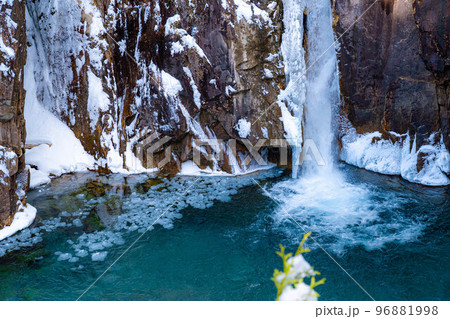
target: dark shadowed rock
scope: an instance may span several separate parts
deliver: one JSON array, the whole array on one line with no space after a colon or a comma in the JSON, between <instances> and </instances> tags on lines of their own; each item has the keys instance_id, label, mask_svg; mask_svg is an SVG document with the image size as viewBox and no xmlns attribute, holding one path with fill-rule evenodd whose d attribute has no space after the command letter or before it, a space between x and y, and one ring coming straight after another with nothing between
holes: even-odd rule
<instances>
[{"instance_id":1,"label":"dark shadowed rock","mask_svg":"<svg viewBox=\"0 0 450 319\"><path fill-rule=\"evenodd\" d=\"M379 0L372 6L374 0L340 0L335 2L335 12L337 16L335 29L340 43L339 67L341 75L340 83L343 100L343 110L358 133L380 131L385 138L393 138L391 131L401 134L409 132L412 139L416 138L418 149L421 145L429 143L428 139L433 132L441 134L448 149L450 150L449 137L449 72L450 68L449 51L450 17L449 2L445 0L430 1L398 0Z\"/></svg>"}]
</instances>

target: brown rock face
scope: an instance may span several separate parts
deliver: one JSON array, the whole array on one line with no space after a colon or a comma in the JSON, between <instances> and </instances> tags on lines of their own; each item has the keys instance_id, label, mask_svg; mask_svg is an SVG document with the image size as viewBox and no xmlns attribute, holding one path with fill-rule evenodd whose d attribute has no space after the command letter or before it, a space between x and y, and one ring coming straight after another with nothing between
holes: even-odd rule
<instances>
[{"instance_id":1,"label":"brown rock face","mask_svg":"<svg viewBox=\"0 0 450 319\"><path fill-rule=\"evenodd\" d=\"M430 1L408 0L380 0L374 4L373 0L340 0L335 2L335 13L339 18L335 28L338 36L343 35L339 40L341 47L339 64L341 77L340 81L344 110L350 121L359 133L379 130L388 138L390 130L402 134L409 132L410 136L417 138L417 147L427 143L430 135L435 132L440 132L448 149L450 150L449 137L449 74L450 62L449 55L450 13L449 2L445 0Z\"/></svg>"},{"instance_id":2,"label":"brown rock face","mask_svg":"<svg viewBox=\"0 0 450 319\"><path fill-rule=\"evenodd\" d=\"M102 167L108 170L108 153L112 148L122 155L124 169L130 164L124 154L128 148L143 161L144 166L151 167L166 155L162 147L152 161L148 161L139 144L147 137L156 133L159 138L170 137L165 147L171 146L170 163L165 168L172 172L178 172L180 163L193 158L192 138L203 138L224 140L219 146L224 149L230 139L240 137L235 127L239 120L244 119L252 124L249 139L253 142L267 134L272 138L283 138L284 131L279 108L275 107L265 112L277 100L279 92L285 86L284 71L280 50L282 30L282 0L270 6L264 1L240 1L251 9L252 15L244 17L237 13L234 1L181 0L175 1L150 0L144 1L96 1L93 8L88 1L79 1L56 10L46 1L35 0L27 5L37 28L35 34L42 39L42 45L53 88L58 88L58 97L43 83L37 90L42 104L67 123L88 152L96 157ZM100 79L102 90L107 94L103 106L91 105L90 99L95 93L90 90L93 77ZM231 172L229 160L225 157L214 165ZM71 16L73 25L66 23L62 16ZM238 142L238 150L245 152L244 145ZM212 161L206 161L203 166L213 166ZM37 74L37 82L44 83Z\"/></svg>"},{"instance_id":3,"label":"brown rock face","mask_svg":"<svg viewBox=\"0 0 450 319\"><path fill-rule=\"evenodd\" d=\"M442 0L433 2L414 0L414 15L417 26L419 30L420 48L420 53L427 69L432 73L436 85L437 95L437 102L439 111L440 125L446 146L450 151L450 54L450 2Z\"/></svg>"},{"instance_id":4,"label":"brown rock face","mask_svg":"<svg viewBox=\"0 0 450 319\"><path fill-rule=\"evenodd\" d=\"M266 20L255 14L252 22L237 17L232 6L233 2L229 1L226 10L220 1L206 1L198 0L171 2L152 1L140 6L132 6L126 11L117 10L119 17L116 21L114 37L118 42L126 40L126 50L140 57L146 65L154 64L157 69L180 81L182 89L179 95L179 102L209 138L227 141L232 138L239 138L235 126L239 119L244 118L252 123L256 122L249 137L252 141L263 137L261 127L271 128L272 136L282 138L283 129L277 113L278 108L257 120L272 103L276 102L280 87L284 87L284 76L278 52L281 43L282 21L280 14L281 0L276 10L270 10L261 3L257 9L266 11L270 19ZM185 116L179 107L172 112L174 101L166 98L164 79L159 80L157 73L142 87L142 67L138 65L116 45L114 49L114 68L118 86L118 97L124 97L124 124L133 123L131 138L148 129L170 138L175 162L191 159L192 150L188 142L193 138L200 137L191 120ZM159 7L159 11L145 22L145 10L154 10ZM229 170L226 160L218 164L222 169ZM265 69L270 70L272 76L265 76ZM271 56L277 56L272 61L265 60ZM162 80L163 91L157 83ZM136 101L142 97L145 90L144 101ZM275 124L267 124L272 118ZM198 45L187 44L192 42Z\"/></svg>"},{"instance_id":5,"label":"brown rock face","mask_svg":"<svg viewBox=\"0 0 450 319\"><path fill-rule=\"evenodd\" d=\"M0 35L6 47L0 48L0 229L5 225L9 225L18 209L18 203L25 200L25 192L28 186L28 172L25 167L24 154L25 132L24 108L25 94L23 87L24 76L23 69L26 59L26 38L25 5L24 1L14 0L10 6L7 1L0 4Z\"/></svg>"}]
</instances>

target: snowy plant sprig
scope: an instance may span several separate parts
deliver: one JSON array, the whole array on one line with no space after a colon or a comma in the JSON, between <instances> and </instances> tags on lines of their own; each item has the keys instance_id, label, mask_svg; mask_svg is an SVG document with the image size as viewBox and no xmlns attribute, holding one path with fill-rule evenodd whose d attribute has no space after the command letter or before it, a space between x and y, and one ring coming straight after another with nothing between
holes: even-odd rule
<instances>
[{"instance_id":1,"label":"snowy plant sprig","mask_svg":"<svg viewBox=\"0 0 450 319\"><path fill-rule=\"evenodd\" d=\"M309 252L311 250L303 247L306 240L311 234L310 232L305 234L295 255L291 253L286 254L284 246L280 244L280 251L276 253L282 258L283 264L283 272L275 268L272 280L274 282L277 289L277 301L315 301L320 295L314 290L316 287L325 283L325 277L316 282L315 275L320 275L304 258L302 254ZM309 286L305 281L305 279L309 279Z\"/></svg>"}]
</instances>

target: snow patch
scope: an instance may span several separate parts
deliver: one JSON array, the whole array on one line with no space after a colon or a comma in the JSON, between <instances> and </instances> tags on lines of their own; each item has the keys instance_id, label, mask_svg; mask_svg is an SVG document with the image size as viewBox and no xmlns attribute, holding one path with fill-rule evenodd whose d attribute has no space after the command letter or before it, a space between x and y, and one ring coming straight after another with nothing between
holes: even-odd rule
<instances>
[{"instance_id":1,"label":"snow patch","mask_svg":"<svg viewBox=\"0 0 450 319\"><path fill-rule=\"evenodd\" d=\"M108 111L109 107L109 99L108 95L104 92L102 83L101 79L96 76L90 69L88 72L89 89L88 90L88 103L87 107L89 115L91 122L91 130L94 131L97 125L99 120L99 116L100 112L104 112Z\"/></svg>"},{"instance_id":2,"label":"snow patch","mask_svg":"<svg viewBox=\"0 0 450 319\"><path fill-rule=\"evenodd\" d=\"M33 222L36 216L36 208L28 204L24 207L21 203L18 209L18 212L14 215L14 219L10 226L7 226L1 229L0 230L0 241L8 237L13 235L19 231L29 227Z\"/></svg>"},{"instance_id":3,"label":"snow patch","mask_svg":"<svg viewBox=\"0 0 450 319\"><path fill-rule=\"evenodd\" d=\"M175 35L180 37L179 41L172 44L171 54L173 55L182 52L184 47L195 50L200 57L203 58L211 65L211 63L204 52L202 48L198 45L196 41L186 30L177 28L176 29L175 25L182 20L179 14L177 14L167 19L165 27L165 34L167 38L171 35Z\"/></svg>"},{"instance_id":4,"label":"snow patch","mask_svg":"<svg viewBox=\"0 0 450 319\"><path fill-rule=\"evenodd\" d=\"M201 106L201 95L196 84L194 79L192 73L189 68L185 67L183 69L185 73L188 77L190 81L190 84L192 88L193 92L194 101L196 105L200 110Z\"/></svg>"},{"instance_id":5,"label":"snow patch","mask_svg":"<svg viewBox=\"0 0 450 319\"><path fill-rule=\"evenodd\" d=\"M240 119L234 127L238 133L241 138L246 138L250 135L251 131L251 123L246 119Z\"/></svg>"},{"instance_id":6,"label":"snow patch","mask_svg":"<svg viewBox=\"0 0 450 319\"><path fill-rule=\"evenodd\" d=\"M400 143L395 143L385 140L381 140L381 132L374 132L358 136L349 134L342 139L343 145L341 153L341 159L350 164L372 171L389 175L400 175L401 171L402 153L402 147ZM373 143L371 142L377 139L377 142Z\"/></svg>"},{"instance_id":7,"label":"snow patch","mask_svg":"<svg viewBox=\"0 0 450 319\"><path fill-rule=\"evenodd\" d=\"M343 145L340 156L342 160L349 164L372 171L383 174L392 175L399 175L408 181L430 186L441 186L450 184L450 180L447 176L450 172L450 155L445 146L442 137L439 143L434 143L436 133L431 135L427 145L422 145L418 150L415 138L412 144L408 133L406 139L401 139L397 142L393 142L381 139L381 132L375 132L363 134L357 134L354 128L350 128L347 133L342 139ZM423 156L424 162L423 168L418 173L417 168L417 160L419 155ZM392 135L400 137L401 135L396 133Z\"/></svg>"},{"instance_id":8,"label":"snow patch","mask_svg":"<svg viewBox=\"0 0 450 319\"><path fill-rule=\"evenodd\" d=\"M268 12L261 9L254 4L245 0L233 0L236 6L236 10L235 10L238 21L244 19L248 23L257 23L261 26L261 21L268 23L272 23L271 22ZM254 17L258 17L261 19L253 20Z\"/></svg>"},{"instance_id":9,"label":"snow patch","mask_svg":"<svg viewBox=\"0 0 450 319\"><path fill-rule=\"evenodd\" d=\"M36 169L31 169L31 186L35 187L41 184L48 182L50 174L58 176L68 172L83 171L94 165L94 159L84 149L80 142L76 137L71 129L66 126L62 121L41 105L36 96L36 87L34 66L38 65L35 45L28 47L27 62L25 66L25 74L24 85L27 92L25 103L25 109L24 113L26 121L26 126L27 134L26 143L37 146L26 151L26 163L38 168Z\"/></svg>"}]
</instances>

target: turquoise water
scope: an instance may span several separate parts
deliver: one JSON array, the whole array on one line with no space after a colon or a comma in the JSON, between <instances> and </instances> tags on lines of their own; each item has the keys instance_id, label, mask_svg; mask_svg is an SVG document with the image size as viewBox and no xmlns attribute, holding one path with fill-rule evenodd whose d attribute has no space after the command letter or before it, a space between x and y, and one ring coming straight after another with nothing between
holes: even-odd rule
<instances>
[{"instance_id":1,"label":"turquoise water","mask_svg":"<svg viewBox=\"0 0 450 319\"><path fill-rule=\"evenodd\" d=\"M81 300L274 300L276 291L270 279L274 268L281 267L281 261L275 253L280 242L293 252L305 232L288 217L287 213L306 230L311 230L316 241L377 300L448 300L450 296L450 276L448 272L450 241L450 187L430 188L412 184L395 177L384 176L341 165L343 180L337 182L308 180L293 181L284 173L278 170L238 178L204 177L199 180L193 177L158 180L143 176L98 176L92 173L69 175L53 181L51 185L30 192L28 201L37 208L39 217L33 228L0 243L0 253L7 251L0 259L0 300L76 300L149 226L158 221L84 296ZM368 296L312 241L306 243L313 251L304 256L327 280L325 285L318 288L322 300L369 300ZM281 204L276 204L253 182L253 177ZM179 203L168 210L161 220L156 219L177 198ZM190 186L190 192L180 201L177 196ZM95 257L106 255L105 260L93 261ZM94 185L89 179L101 180Z\"/></svg>"}]
</instances>

